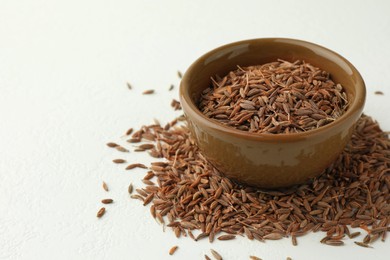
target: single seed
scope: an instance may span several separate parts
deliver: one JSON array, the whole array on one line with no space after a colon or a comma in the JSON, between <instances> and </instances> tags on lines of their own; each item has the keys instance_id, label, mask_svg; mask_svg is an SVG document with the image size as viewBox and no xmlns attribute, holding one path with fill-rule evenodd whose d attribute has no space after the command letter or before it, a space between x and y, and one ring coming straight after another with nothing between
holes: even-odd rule
<instances>
[{"instance_id":1,"label":"single seed","mask_svg":"<svg viewBox=\"0 0 390 260\"><path fill-rule=\"evenodd\" d=\"M235 238L237 236L233 235L222 235L217 238L219 240L231 240Z\"/></svg>"},{"instance_id":2,"label":"single seed","mask_svg":"<svg viewBox=\"0 0 390 260\"><path fill-rule=\"evenodd\" d=\"M143 144L138 147L141 149L146 150L154 148L154 145L152 144Z\"/></svg>"},{"instance_id":3,"label":"single seed","mask_svg":"<svg viewBox=\"0 0 390 260\"><path fill-rule=\"evenodd\" d=\"M176 226L178 227L175 227L174 232L177 238L179 238L181 235L181 231L180 227Z\"/></svg>"},{"instance_id":4,"label":"single seed","mask_svg":"<svg viewBox=\"0 0 390 260\"><path fill-rule=\"evenodd\" d=\"M245 225L244 228L243 226L244 232L248 239L253 240L254 238L253 234L252 233L249 229L249 227L248 229Z\"/></svg>"},{"instance_id":5,"label":"single seed","mask_svg":"<svg viewBox=\"0 0 390 260\"><path fill-rule=\"evenodd\" d=\"M145 91L141 93L144 95L149 95L154 93L155 91L152 89L148 90Z\"/></svg>"},{"instance_id":6,"label":"single seed","mask_svg":"<svg viewBox=\"0 0 390 260\"><path fill-rule=\"evenodd\" d=\"M132 194L133 190L133 186L131 182L130 185L128 187L128 193L131 194Z\"/></svg>"},{"instance_id":7,"label":"single seed","mask_svg":"<svg viewBox=\"0 0 390 260\"><path fill-rule=\"evenodd\" d=\"M375 91L374 93L377 95L383 95L385 94L381 91Z\"/></svg>"},{"instance_id":8,"label":"single seed","mask_svg":"<svg viewBox=\"0 0 390 260\"><path fill-rule=\"evenodd\" d=\"M283 235L279 233L272 233L268 234L262 237L265 239L274 240L278 240L284 237L283 236Z\"/></svg>"},{"instance_id":9,"label":"single seed","mask_svg":"<svg viewBox=\"0 0 390 260\"><path fill-rule=\"evenodd\" d=\"M103 206L97 213L97 217L100 218L105 214L105 209Z\"/></svg>"},{"instance_id":10,"label":"single seed","mask_svg":"<svg viewBox=\"0 0 390 260\"><path fill-rule=\"evenodd\" d=\"M126 167L126 170L130 170L136 168L140 168L147 169L147 168L144 164L138 163L133 163L135 164L131 164Z\"/></svg>"},{"instance_id":11,"label":"single seed","mask_svg":"<svg viewBox=\"0 0 390 260\"><path fill-rule=\"evenodd\" d=\"M116 148L114 147L120 146L118 144L111 142L107 143L106 145L111 148Z\"/></svg>"},{"instance_id":12,"label":"single seed","mask_svg":"<svg viewBox=\"0 0 390 260\"><path fill-rule=\"evenodd\" d=\"M262 260L262 259L256 256L250 256L250 258L249 256L250 260Z\"/></svg>"},{"instance_id":13,"label":"single seed","mask_svg":"<svg viewBox=\"0 0 390 260\"><path fill-rule=\"evenodd\" d=\"M326 241L330 240L330 236L326 236L320 240L320 243L326 243Z\"/></svg>"},{"instance_id":14,"label":"single seed","mask_svg":"<svg viewBox=\"0 0 390 260\"><path fill-rule=\"evenodd\" d=\"M210 249L210 250L212 254L216 260L222 260L223 259L221 255L216 251L212 249Z\"/></svg>"},{"instance_id":15,"label":"single seed","mask_svg":"<svg viewBox=\"0 0 390 260\"><path fill-rule=\"evenodd\" d=\"M333 246L340 246L344 245L344 242L340 240L329 240L325 241L325 244Z\"/></svg>"},{"instance_id":16,"label":"single seed","mask_svg":"<svg viewBox=\"0 0 390 260\"><path fill-rule=\"evenodd\" d=\"M142 189L136 189L136 192L140 195L144 197L148 196L148 193Z\"/></svg>"},{"instance_id":17,"label":"single seed","mask_svg":"<svg viewBox=\"0 0 390 260\"><path fill-rule=\"evenodd\" d=\"M166 223L165 222L160 212L156 212L156 217L158 221L162 224Z\"/></svg>"},{"instance_id":18,"label":"single seed","mask_svg":"<svg viewBox=\"0 0 390 260\"><path fill-rule=\"evenodd\" d=\"M155 217L156 219L156 212L155 205L152 205L150 208L150 212L154 219Z\"/></svg>"},{"instance_id":19,"label":"single seed","mask_svg":"<svg viewBox=\"0 0 390 260\"><path fill-rule=\"evenodd\" d=\"M370 234L368 234L364 237L363 242L364 243L368 244L370 242L371 238Z\"/></svg>"},{"instance_id":20,"label":"single seed","mask_svg":"<svg viewBox=\"0 0 390 260\"><path fill-rule=\"evenodd\" d=\"M355 244L362 247L368 248L372 248L373 247L367 244L362 242L354 241Z\"/></svg>"},{"instance_id":21,"label":"single seed","mask_svg":"<svg viewBox=\"0 0 390 260\"><path fill-rule=\"evenodd\" d=\"M133 89L132 88L132 85L128 82L126 82L126 84L129 90Z\"/></svg>"},{"instance_id":22,"label":"single seed","mask_svg":"<svg viewBox=\"0 0 390 260\"><path fill-rule=\"evenodd\" d=\"M209 242L212 243L214 241L215 233L213 229L209 234Z\"/></svg>"},{"instance_id":23,"label":"single seed","mask_svg":"<svg viewBox=\"0 0 390 260\"><path fill-rule=\"evenodd\" d=\"M360 235L362 233L360 232L354 232L350 234L349 237L350 239L351 237L351 239L356 237Z\"/></svg>"},{"instance_id":24,"label":"single seed","mask_svg":"<svg viewBox=\"0 0 390 260\"><path fill-rule=\"evenodd\" d=\"M169 91L172 91L174 89L174 85L172 83L169 88Z\"/></svg>"},{"instance_id":25,"label":"single seed","mask_svg":"<svg viewBox=\"0 0 390 260\"><path fill-rule=\"evenodd\" d=\"M122 159L114 159L113 162L117 164L121 164L126 162L126 160Z\"/></svg>"},{"instance_id":26,"label":"single seed","mask_svg":"<svg viewBox=\"0 0 390 260\"><path fill-rule=\"evenodd\" d=\"M101 202L104 204L109 204L113 203L113 200L111 199L103 199Z\"/></svg>"},{"instance_id":27,"label":"single seed","mask_svg":"<svg viewBox=\"0 0 390 260\"><path fill-rule=\"evenodd\" d=\"M133 133L133 128L129 128L126 132L125 135L128 135L126 136L131 135L132 131Z\"/></svg>"},{"instance_id":28,"label":"single seed","mask_svg":"<svg viewBox=\"0 0 390 260\"><path fill-rule=\"evenodd\" d=\"M292 243L295 247L296 246L298 245L296 236L294 235L292 235Z\"/></svg>"},{"instance_id":29,"label":"single seed","mask_svg":"<svg viewBox=\"0 0 390 260\"><path fill-rule=\"evenodd\" d=\"M132 139L128 139L127 142L132 143L137 143L141 141L141 139L139 138L130 138Z\"/></svg>"},{"instance_id":30,"label":"single seed","mask_svg":"<svg viewBox=\"0 0 390 260\"><path fill-rule=\"evenodd\" d=\"M144 199L142 196L141 196L137 194L134 194L130 196L132 199L137 199L142 201L143 203Z\"/></svg>"},{"instance_id":31,"label":"single seed","mask_svg":"<svg viewBox=\"0 0 390 260\"><path fill-rule=\"evenodd\" d=\"M154 193L149 194L144 200L143 206L144 204L144 206L150 203L152 200L154 196Z\"/></svg>"},{"instance_id":32,"label":"single seed","mask_svg":"<svg viewBox=\"0 0 390 260\"><path fill-rule=\"evenodd\" d=\"M195 241L197 241L208 236L208 234L206 233L201 233L196 237Z\"/></svg>"},{"instance_id":33,"label":"single seed","mask_svg":"<svg viewBox=\"0 0 390 260\"><path fill-rule=\"evenodd\" d=\"M177 74L180 79L182 78L182 74L178 69Z\"/></svg>"},{"instance_id":34,"label":"single seed","mask_svg":"<svg viewBox=\"0 0 390 260\"><path fill-rule=\"evenodd\" d=\"M143 179L142 182L148 185L155 185L155 183L147 179Z\"/></svg>"},{"instance_id":35,"label":"single seed","mask_svg":"<svg viewBox=\"0 0 390 260\"><path fill-rule=\"evenodd\" d=\"M169 255L173 255L176 251L178 248L178 246L173 246L169 251Z\"/></svg>"},{"instance_id":36,"label":"single seed","mask_svg":"<svg viewBox=\"0 0 390 260\"><path fill-rule=\"evenodd\" d=\"M114 148L121 152L128 152L130 151L125 148L121 146L117 146Z\"/></svg>"},{"instance_id":37,"label":"single seed","mask_svg":"<svg viewBox=\"0 0 390 260\"><path fill-rule=\"evenodd\" d=\"M103 189L107 192L109 191L108 184L107 186L106 182L103 181L102 184Z\"/></svg>"}]
</instances>

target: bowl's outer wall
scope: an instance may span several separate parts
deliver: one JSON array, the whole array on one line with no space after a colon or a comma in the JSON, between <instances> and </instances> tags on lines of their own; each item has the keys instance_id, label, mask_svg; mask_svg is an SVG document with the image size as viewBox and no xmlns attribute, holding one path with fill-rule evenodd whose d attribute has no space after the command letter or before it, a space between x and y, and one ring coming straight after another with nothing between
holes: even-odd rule
<instances>
[{"instance_id":1,"label":"bowl's outer wall","mask_svg":"<svg viewBox=\"0 0 390 260\"><path fill-rule=\"evenodd\" d=\"M180 94L181 103L188 122L189 128L196 141L206 158L219 170L229 177L239 182L264 188L271 188L284 187L302 183L318 175L335 160L342 151L352 134L354 124L361 114L365 99L365 90L364 83L359 73L347 60L335 53L318 45L289 39L270 38L244 41L223 46L212 51L199 58L186 72L181 83ZM197 106L202 91L210 85L210 77L217 75L223 76L240 66L256 65L277 60L281 59L292 61L299 59L309 63L329 72L334 81L343 85L347 93L350 106L346 114L334 122L318 129L301 134L255 135L224 126L202 115Z\"/></svg>"}]
</instances>

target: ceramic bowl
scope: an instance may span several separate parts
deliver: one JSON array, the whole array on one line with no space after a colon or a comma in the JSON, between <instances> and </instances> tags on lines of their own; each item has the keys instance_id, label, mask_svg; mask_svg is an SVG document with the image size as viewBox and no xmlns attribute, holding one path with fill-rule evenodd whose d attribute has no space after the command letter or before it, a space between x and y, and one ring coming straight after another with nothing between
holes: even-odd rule
<instances>
[{"instance_id":1,"label":"ceramic bowl","mask_svg":"<svg viewBox=\"0 0 390 260\"><path fill-rule=\"evenodd\" d=\"M299 40L282 38L263 38L241 41L225 45L208 52L193 63L184 74L180 87L180 99L191 133L202 152L212 165L229 178L238 182L262 188L280 188L303 183L321 174L340 154L351 137L354 125L361 115L364 106L366 93L364 82L360 74L350 62L338 54L319 45ZM349 101L349 106L346 112L334 122L310 131L290 134L265 134L251 133L226 126L203 115L198 108L198 104L202 91L210 86L211 82L210 77L217 75L223 76L240 66L258 65L277 60L278 58L289 61L302 60L329 72L334 82L339 83L344 87Z\"/></svg>"}]
</instances>

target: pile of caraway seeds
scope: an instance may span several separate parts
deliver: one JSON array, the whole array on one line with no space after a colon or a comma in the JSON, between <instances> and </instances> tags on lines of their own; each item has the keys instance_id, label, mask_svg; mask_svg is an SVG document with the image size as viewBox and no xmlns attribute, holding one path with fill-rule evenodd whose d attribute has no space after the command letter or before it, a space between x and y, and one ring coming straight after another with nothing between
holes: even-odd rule
<instances>
[{"instance_id":1,"label":"pile of caraway seeds","mask_svg":"<svg viewBox=\"0 0 390 260\"><path fill-rule=\"evenodd\" d=\"M201 239L216 240L231 240L242 234L248 239L262 241L268 240L291 239L292 245L298 245L299 237L314 232L323 232L324 236L320 242L332 246L343 246L346 239L354 239L356 245L369 248L378 240L385 241L390 228L390 141L388 136L370 116L362 115L356 124L352 138L340 156L318 177L308 183L282 190L262 190L234 183L213 167L202 155L191 136L183 115L162 126L156 119L155 124L145 125L135 132L132 128L126 132L128 144L134 146L136 152L146 152L157 160L148 166L138 162L127 165L127 159L117 159L113 162L126 164L125 169L143 168L147 171L143 179L144 187L135 189L130 183L129 191L131 198L140 200L144 206L150 206L150 215L166 227L171 228L177 237L189 237L196 241ZM331 80L329 74L301 61L292 63L280 60L269 64L238 69L223 78L212 79L211 88L204 91L199 105L202 112L213 119L241 130L266 134L289 133L308 131L334 121L348 109L348 101L342 87ZM112 142L108 146L126 154L130 149ZM175 99L171 104L175 110L182 108ZM353 233L349 228L360 228ZM169 252L174 253L176 247Z\"/></svg>"}]
</instances>

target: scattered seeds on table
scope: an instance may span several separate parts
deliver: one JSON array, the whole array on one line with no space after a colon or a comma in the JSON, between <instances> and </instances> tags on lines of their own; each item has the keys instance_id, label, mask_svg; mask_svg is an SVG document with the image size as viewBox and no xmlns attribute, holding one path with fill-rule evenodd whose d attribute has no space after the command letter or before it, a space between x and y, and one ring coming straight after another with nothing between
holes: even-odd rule
<instances>
[{"instance_id":1,"label":"scattered seeds on table","mask_svg":"<svg viewBox=\"0 0 390 260\"><path fill-rule=\"evenodd\" d=\"M103 181L102 184L103 189L107 192L109 191L108 184L107 186L106 182Z\"/></svg>"},{"instance_id":2,"label":"scattered seeds on table","mask_svg":"<svg viewBox=\"0 0 390 260\"><path fill-rule=\"evenodd\" d=\"M178 246L173 246L169 251L169 255L173 255L178 248Z\"/></svg>"},{"instance_id":3,"label":"scattered seeds on table","mask_svg":"<svg viewBox=\"0 0 390 260\"><path fill-rule=\"evenodd\" d=\"M105 214L105 209L103 206L97 213L97 217L100 218Z\"/></svg>"},{"instance_id":4,"label":"scattered seeds on table","mask_svg":"<svg viewBox=\"0 0 390 260\"><path fill-rule=\"evenodd\" d=\"M117 164L121 164L126 162L126 160L122 159L114 159L113 162Z\"/></svg>"},{"instance_id":5,"label":"scattered seeds on table","mask_svg":"<svg viewBox=\"0 0 390 260\"><path fill-rule=\"evenodd\" d=\"M162 219L166 216L169 220L168 225L174 230L179 224L182 234L195 229L201 231L195 240L207 237L212 241L214 236L243 234L250 239L255 239L261 241L292 236L296 237L318 231L326 232L326 237L320 241L328 245L343 245L341 239L350 232L347 226L364 229L365 231L375 233L368 237L369 241L376 233L381 239L387 233L389 208L386 204L389 200L390 179L389 158L390 139L370 117L362 116L357 123L351 140L344 151L324 173L310 182L292 188L275 191L263 191L234 183L222 175L207 162L191 137L188 128L183 124L168 128L156 124L142 127L139 137L146 135L155 147L150 150L155 158L165 158L165 161L153 162L144 180L150 181L144 189L147 194L154 194L151 204L151 214ZM376 205L375 216L365 205ZM146 196L137 197L144 202ZM352 238L359 233L352 233Z\"/></svg>"},{"instance_id":6,"label":"scattered seeds on table","mask_svg":"<svg viewBox=\"0 0 390 260\"><path fill-rule=\"evenodd\" d=\"M350 142L344 151L322 175L307 183L292 188L275 191L263 191L233 183L216 170L204 157L195 144L184 121L183 115L162 127L157 119L153 125L143 127L134 133L132 127L126 132L126 136L132 135L126 142L135 143L148 140L153 143L142 144L135 149L146 151L154 158L164 158L165 161L152 163L151 169L142 181L147 185L140 194L133 194L133 185L129 184L128 191L131 198L141 200L145 206L150 203L150 214L165 227L165 219L169 220L167 226L172 228L177 237L188 236L196 241L208 237L211 243L216 236L220 240L230 240L243 233L247 238L261 241L282 239L291 235L292 245L297 245L297 237L313 232L321 231L327 233L320 243L335 246L343 246L343 237L356 238L361 232L349 233L348 227L361 228L368 233L362 242L354 241L358 246L372 248L369 244L380 238L384 242L389 228L390 152L390 141L387 132L383 132L373 119L363 115L357 123ZM218 77L212 78L212 86L203 92L199 107L205 115L222 123L244 131L260 133L290 133L306 131L317 128L337 120L348 108L348 100L342 86L333 82L329 74L307 63L299 61L293 62L279 61L259 66L241 67L222 78ZM110 141L107 146L126 153L130 150ZM140 163L127 165L126 170L148 167ZM180 102L173 99L170 105L176 110L181 109ZM104 206L96 213L99 219L105 214ZM214 250L210 249L215 259L222 259L221 255ZM114 163L125 163L125 159L114 159ZM171 256L178 247L174 246L168 251ZM149 89L141 94L153 94L155 90ZM200 230L199 236L194 237L192 230ZM113 199L104 199L102 203L111 204ZM103 182L103 189L108 191L107 183ZM383 95L383 91L376 91L375 95ZM249 256L253 260L262 259L255 256ZM170 85L169 91L173 90L174 85ZM183 78L179 70L178 77Z\"/></svg>"},{"instance_id":7,"label":"scattered seeds on table","mask_svg":"<svg viewBox=\"0 0 390 260\"><path fill-rule=\"evenodd\" d=\"M148 95L153 94L156 92L152 89L148 90L144 90L146 91L142 92L143 95Z\"/></svg>"}]
</instances>

